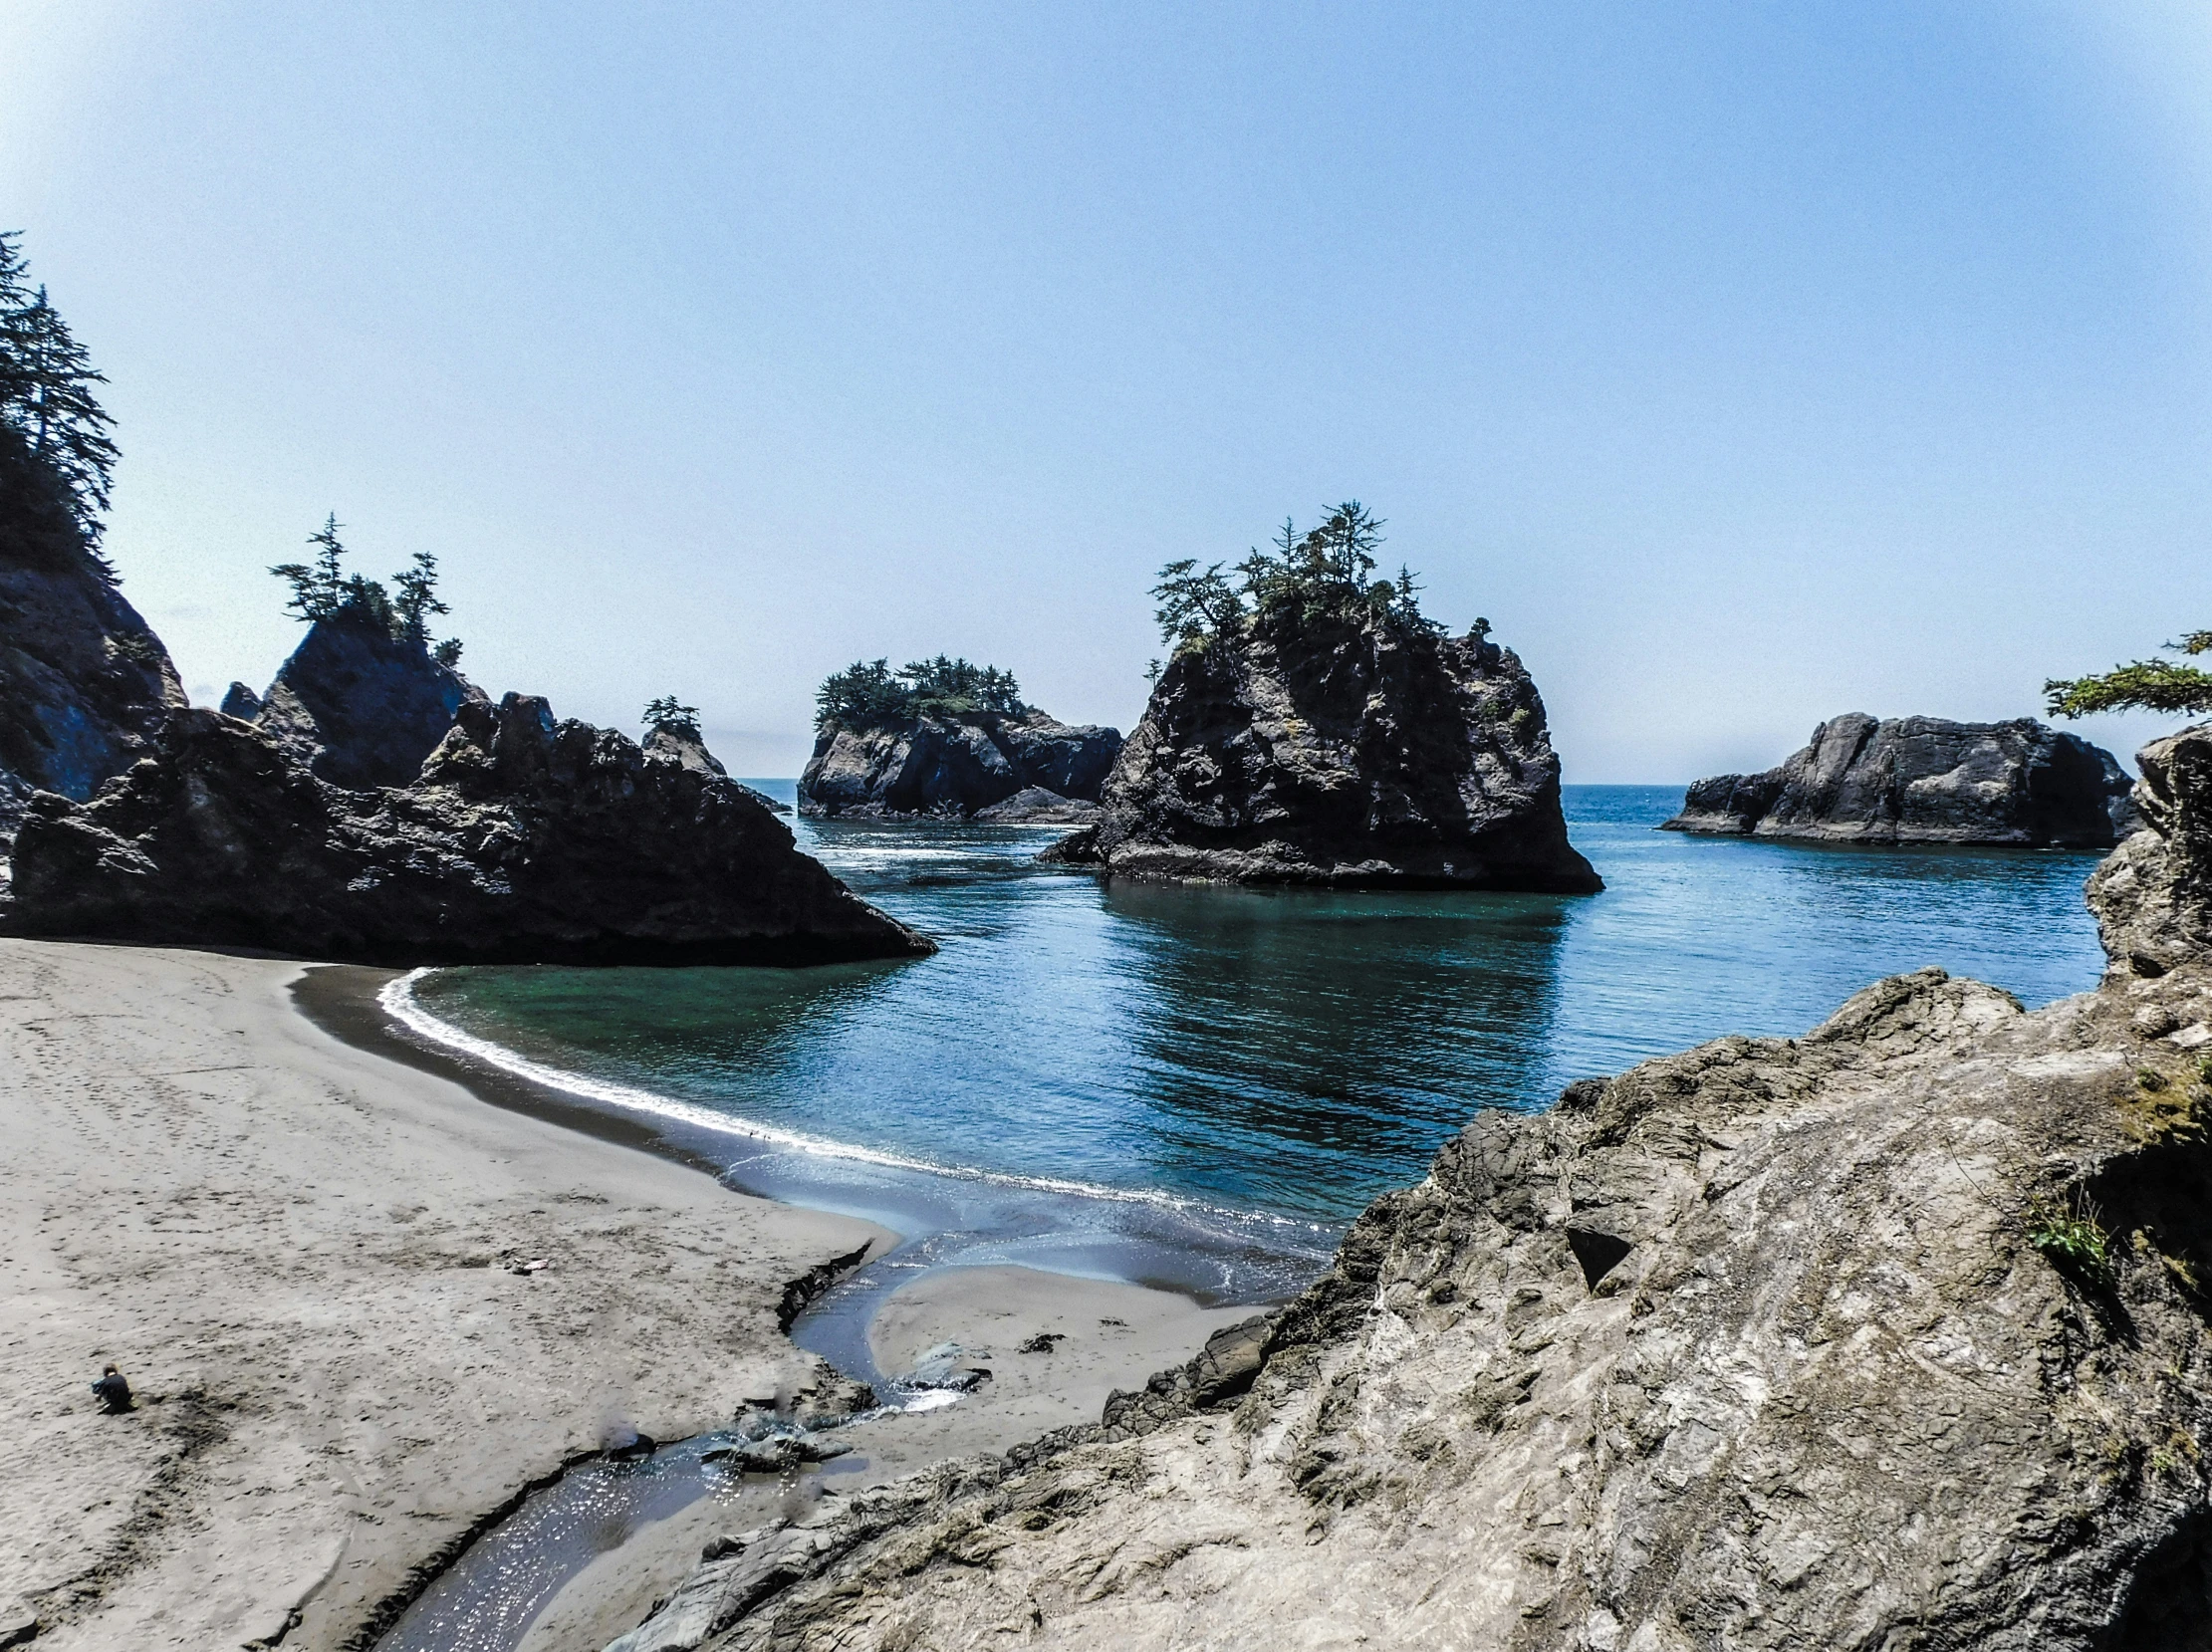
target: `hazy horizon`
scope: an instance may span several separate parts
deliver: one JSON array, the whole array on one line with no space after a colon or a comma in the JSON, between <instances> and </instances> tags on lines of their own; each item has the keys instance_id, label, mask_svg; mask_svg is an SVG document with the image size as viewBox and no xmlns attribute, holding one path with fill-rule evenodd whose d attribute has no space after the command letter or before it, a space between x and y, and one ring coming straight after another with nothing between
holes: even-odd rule
<instances>
[{"instance_id":1,"label":"hazy horizon","mask_svg":"<svg viewBox=\"0 0 2212 1652\"><path fill-rule=\"evenodd\" d=\"M1234 561L1282 520L1356 495L1388 519L1384 562L1416 569L1430 614L1458 630L1481 613L1535 673L1570 783L1666 783L1777 764L1830 715L2039 716L2043 679L2102 668L2211 622L2212 19L2183 6L1461 9L846 9L519 6L30 3L0 15L0 218L107 374L123 452L107 548L200 703L267 680L299 635L269 575L334 510L365 574L434 551L476 681L548 695L558 713L628 728L655 694L692 702L733 773L795 776L807 755L815 684L853 659L957 653L1014 670L1028 698L1071 722L1133 723L1158 644L1146 590L1169 558ZM2132 716L2065 724L2121 756L2179 720Z\"/></svg>"}]
</instances>

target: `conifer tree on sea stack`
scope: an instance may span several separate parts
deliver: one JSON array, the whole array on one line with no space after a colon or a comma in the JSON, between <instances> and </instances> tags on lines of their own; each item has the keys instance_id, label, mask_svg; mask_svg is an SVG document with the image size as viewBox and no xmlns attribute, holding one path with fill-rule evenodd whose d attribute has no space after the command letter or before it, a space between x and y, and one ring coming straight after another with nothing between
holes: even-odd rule
<instances>
[{"instance_id":1,"label":"conifer tree on sea stack","mask_svg":"<svg viewBox=\"0 0 2212 1652\"><path fill-rule=\"evenodd\" d=\"M2044 684L2049 714L2072 719L2103 712L2137 710L2186 715L2212 712L2212 673L2177 661L2153 659L2117 665L2109 672L2073 679L2053 679ZM2187 633L2179 642L2167 644L2165 650L2195 657L2212 652L2212 629Z\"/></svg>"},{"instance_id":2,"label":"conifer tree on sea stack","mask_svg":"<svg viewBox=\"0 0 2212 1652\"><path fill-rule=\"evenodd\" d=\"M30 287L18 232L0 232L0 425L11 431L31 462L60 484L86 549L97 557L118 449L109 433L113 425L94 389L108 381L50 301L45 286Z\"/></svg>"}]
</instances>

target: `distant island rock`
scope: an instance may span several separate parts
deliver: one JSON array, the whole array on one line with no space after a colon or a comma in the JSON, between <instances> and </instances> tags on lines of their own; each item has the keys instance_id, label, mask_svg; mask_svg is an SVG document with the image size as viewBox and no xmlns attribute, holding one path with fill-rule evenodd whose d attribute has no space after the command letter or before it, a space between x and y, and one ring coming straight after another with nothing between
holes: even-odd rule
<instances>
[{"instance_id":1,"label":"distant island rock","mask_svg":"<svg viewBox=\"0 0 2212 1652\"><path fill-rule=\"evenodd\" d=\"M4 851L33 793L42 790L81 801L137 760L166 718L186 702L166 648L120 590L71 511L66 493L50 473L33 461L19 432L0 422L0 854Z\"/></svg>"},{"instance_id":2,"label":"distant island rock","mask_svg":"<svg viewBox=\"0 0 2212 1652\"><path fill-rule=\"evenodd\" d=\"M222 714L250 722L258 717L262 708L262 699L246 683L234 680L228 687L218 707Z\"/></svg>"},{"instance_id":3,"label":"distant island rock","mask_svg":"<svg viewBox=\"0 0 2212 1652\"><path fill-rule=\"evenodd\" d=\"M405 786L350 790L320 778L295 744L214 711L182 710L169 717L146 757L85 805L47 791L32 799L15 845L12 929L18 933L255 947L321 958L405 965L441 962L799 962L925 955L932 943L855 896L818 862L796 850L790 829L733 782L660 753L651 757L620 733L555 720L543 699L508 694L498 706L464 695L437 747Z\"/></svg>"},{"instance_id":4,"label":"distant island rock","mask_svg":"<svg viewBox=\"0 0 2212 1652\"><path fill-rule=\"evenodd\" d=\"M985 820L998 824L1065 823L1085 817L1121 748L1121 735L1110 727L1068 725L1021 701L1012 674L941 657L890 672L885 661L857 664L824 683L815 749L799 783L800 813L814 818Z\"/></svg>"},{"instance_id":5,"label":"distant island rock","mask_svg":"<svg viewBox=\"0 0 2212 1652\"><path fill-rule=\"evenodd\" d=\"M1820 724L1808 745L1777 768L1755 775L1722 775L1691 785L1682 808L1662 828L1707 834L1882 844L1981 844L2110 848L2136 825L2127 778L2112 755L2073 734L2059 733L2032 719L1977 725L1919 716L1883 720L1855 712Z\"/></svg>"},{"instance_id":6,"label":"distant island rock","mask_svg":"<svg viewBox=\"0 0 2212 1652\"><path fill-rule=\"evenodd\" d=\"M1559 765L1536 686L1516 655L1477 633L1446 637L1425 624L1373 618L1282 636L1248 628L1176 654L1165 668L1101 795L1098 821L1046 852L1049 862L1098 865L1116 875L1244 882L1593 892L1603 881L1569 841L1561 804Z\"/></svg>"}]
</instances>

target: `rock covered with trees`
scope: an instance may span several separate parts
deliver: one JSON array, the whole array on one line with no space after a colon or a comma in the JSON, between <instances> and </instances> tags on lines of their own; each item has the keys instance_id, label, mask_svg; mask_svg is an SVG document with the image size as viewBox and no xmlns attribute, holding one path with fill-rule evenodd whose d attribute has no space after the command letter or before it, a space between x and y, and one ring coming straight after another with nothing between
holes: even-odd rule
<instances>
[{"instance_id":1,"label":"rock covered with trees","mask_svg":"<svg viewBox=\"0 0 2212 1652\"><path fill-rule=\"evenodd\" d=\"M115 573L100 549L116 447L96 390L105 380L41 287L31 286L18 235L0 233L0 855L33 792L43 790L81 801L136 760L164 719L184 704L184 694L164 646L118 589Z\"/></svg>"},{"instance_id":2,"label":"rock covered with trees","mask_svg":"<svg viewBox=\"0 0 2212 1652\"><path fill-rule=\"evenodd\" d=\"M251 718L288 755L331 784L354 789L407 785L450 728L463 702L486 696L456 670L461 648L458 638L432 643L427 621L449 610L437 594L437 564L432 554L419 551L389 585L347 571L335 513L308 542L317 549L313 562L273 568L293 590L288 609L309 623L309 631L262 696L237 701L238 712L252 700Z\"/></svg>"},{"instance_id":3,"label":"rock covered with trees","mask_svg":"<svg viewBox=\"0 0 2212 1652\"><path fill-rule=\"evenodd\" d=\"M1288 521L1270 551L1254 550L1234 573L1181 561L1162 570L1157 617L1171 654L1104 790L1097 821L1047 853L1056 862L1099 865L1117 875L1358 886L1387 885L1590 892L1602 881L1569 841L1542 700L1518 657L1490 640L1487 619L1454 637L1422 614L1409 569L1390 580L1373 579L1382 524L1354 500L1303 535Z\"/></svg>"},{"instance_id":4,"label":"rock covered with trees","mask_svg":"<svg viewBox=\"0 0 2212 1652\"><path fill-rule=\"evenodd\" d=\"M1809 744L1775 769L1754 775L1727 775L1701 780L1688 789L1683 809L1664 828L1700 833L1881 844L1987 844L2109 848L2135 825L2127 777L2110 754L2072 734L2058 733L2031 719L1978 725L1925 717L1880 720L1855 712L1819 724Z\"/></svg>"},{"instance_id":5,"label":"rock covered with trees","mask_svg":"<svg viewBox=\"0 0 2212 1652\"><path fill-rule=\"evenodd\" d=\"M407 786L351 790L326 781L260 728L210 710L182 710L164 724L149 755L85 805L48 793L33 799L16 844L12 929L18 933L255 947L319 958L405 965L445 962L792 963L926 954L931 943L858 898L795 844L790 829L731 781L675 760L649 756L620 733L554 719L544 700L509 694L499 705L465 698L450 729Z\"/></svg>"},{"instance_id":6,"label":"rock covered with trees","mask_svg":"<svg viewBox=\"0 0 2212 1652\"><path fill-rule=\"evenodd\" d=\"M729 778L724 767L708 750L698 718L698 707L681 704L673 694L654 698L645 706L642 721L647 732L640 744L645 755L727 781L759 806L777 814L792 814L790 806Z\"/></svg>"},{"instance_id":7,"label":"rock covered with trees","mask_svg":"<svg viewBox=\"0 0 2212 1652\"><path fill-rule=\"evenodd\" d=\"M1063 822L1085 818L1122 743L1113 728L1066 725L1023 701L1013 673L941 655L894 671L885 659L858 663L829 677L818 692L817 743L799 785L800 811L810 816L881 819L979 819L995 822Z\"/></svg>"},{"instance_id":8,"label":"rock covered with trees","mask_svg":"<svg viewBox=\"0 0 2212 1652\"><path fill-rule=\"evenodd\" d=\"M2127 936L2101 989L2030 1013L2003 991L1929 970L1870 985L1803 1039L1730 1038L1573 1085L1547 1113L1485 1112L1442 1149L1419 1185L1382 1195L1351 1229L1329 1273L1280 1312L1221 1333L1195 1359L1107 1402L1102 1419L988 1460L955 1463L727 1540L615 1652L756 1652L797 1645L968 1645L999 1630L1042 1649L1200 1645L1226 1652L1277 1652L1291 1623L1303 1644L1491 1647L1550 1652L1944 1647L1969 1652L2193 1652L2212 1621L2212 727L2198 727L2143 754L2145 828L2104 864L2089 894L2107 937Z\"/></svg>"}]
</instances>

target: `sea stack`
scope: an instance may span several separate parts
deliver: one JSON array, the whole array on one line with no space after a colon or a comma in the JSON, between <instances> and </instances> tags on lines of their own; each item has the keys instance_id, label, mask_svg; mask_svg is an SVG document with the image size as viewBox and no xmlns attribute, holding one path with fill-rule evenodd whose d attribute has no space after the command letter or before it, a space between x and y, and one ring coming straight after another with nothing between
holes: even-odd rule
<instances>
[{"instance_id":1,"label":"sea stack","mask_svg":"<svg viewBox=\"0 0 2212 1652\"><path fill-rule=\"evenodd\" d=\"M424 637L395 627L371 609L344 607L315 621L261 698L253 719L284 753L333 785L355 789L406 786L451 727L462 702L487 700L484 692L434 656Z\"/></svg>"},{"instance_id":2,"label":"sea stack","mask_svg":"<svg viewBox=\"0 0 2212 1652\"><path fill-rule=\"evenodd\" d=\"M2033 718L1977 725L1919 716L1882 720L1852 712L1818 725L1809 744L1777 768L1755 775L1725 775L1698 781L1687 792L1684 807L1663 828L1707 834L1878 844L1981 844L2108 849L2136 825L2127 778L2111 754L2074 735L2054 731Z\"/></svg>"},{"instance_id":3,"label":"sea stack","mask_svg":"<svg viewBox=\"0 0 2212 1652\"><path fill-rule=\"evenodd\" d=\"M820 818L979 820L991 824L1072 824L1088 819L1123 742L1117 729L1067 725L1021 700L1012 674L941 656L891 672L885 660L859 663L827 680L821 693L816 746L799 784L800 813Z\"/></svg>"},{"instance_id":4,"label":"sea stack","mask_svg":"<svg viewBox=\"0 0 2212 1652\"><path fill-rule=\"evenodd\" d=\"M356 790L329 784L263 729L208 710L177 711L156 736L152 753L83 806L49 792L33 798L15 846L13 932L260 948L326 959L404 965L445 962L789 963L919 956L934 950L926 939L859 899L795 844L789 828L730 780L644 751L621 734L552 717L545 700L509 694L498 706L464 697L452 726L406 787Z\"/></svg>"},{"instance_id":5,"label":"sea stack","mask_svg":"<svg viewBox=\"0 0 2212 1652\"><path fill-rule=\"evenodd\" d=\"M1099 865L1113 875L1258 883L1453 888L1585 893L1603 882L1569 840L1561 805L1560 772L1537 687L1517 656L1478 630L1452 637L1400 609L1377 606L1297 628L1247 620L1173 655L1103 790L1097 822L1046 852L1057 863Z\"/></svg>"}]
</instances>

